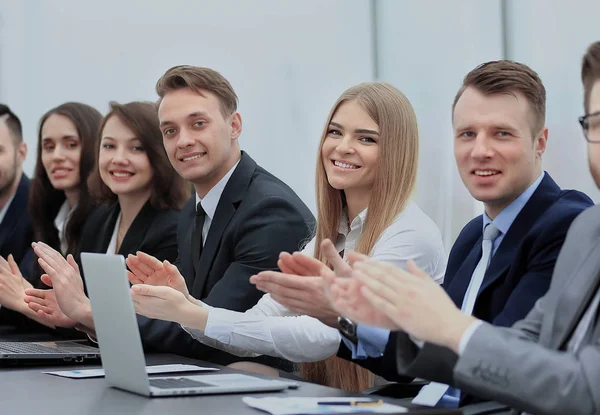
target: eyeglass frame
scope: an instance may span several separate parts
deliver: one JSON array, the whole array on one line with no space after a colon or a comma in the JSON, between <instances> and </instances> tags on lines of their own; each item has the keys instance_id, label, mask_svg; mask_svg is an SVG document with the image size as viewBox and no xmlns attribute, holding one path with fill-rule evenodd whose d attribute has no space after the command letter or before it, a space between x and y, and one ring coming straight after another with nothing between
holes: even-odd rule
<instances>
[{"instance_id":1,"label":"eyeglass frame","mask_svg":"<svg viewBox=\"0 0 600 415\"><path fill-rule=\"evenodd\" d=\"M587 142L592 143L600 143L600 139L598 140L590 140L587 135L586 131L588 128L588 118L593 117L600 117L600 111L599 111L592 113L583 115L583 116L578 117L579 122L583 130L584 136Z\"/></svg>"}]
</instances>

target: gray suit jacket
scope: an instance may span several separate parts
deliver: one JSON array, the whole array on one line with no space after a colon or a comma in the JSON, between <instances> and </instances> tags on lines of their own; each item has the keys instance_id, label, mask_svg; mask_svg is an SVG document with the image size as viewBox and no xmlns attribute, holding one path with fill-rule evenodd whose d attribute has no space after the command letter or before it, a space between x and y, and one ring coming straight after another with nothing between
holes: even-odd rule
<instances>
[{"instance_id":1,"label":"gray suit jacket","mask_svg":"<svg viewBox=\"0 0 600 415\"><path fill-rule=\"evenodd\" d=\"M598 319L593 323L592 332L574 355L565 351L570 337L600 286L600 205L588 209L578 216L570 228L565 242L557 260L550 288L547 294L538 301L527 317L509 328L494 327L485 322L476 329L460 357L447 349L427 344L419 351L404 333L398 341L398 367L400 372L453 385L478 396L501 402L519 410L537 414L600 414L600 323Z\"/></svg>"}]
</instances>

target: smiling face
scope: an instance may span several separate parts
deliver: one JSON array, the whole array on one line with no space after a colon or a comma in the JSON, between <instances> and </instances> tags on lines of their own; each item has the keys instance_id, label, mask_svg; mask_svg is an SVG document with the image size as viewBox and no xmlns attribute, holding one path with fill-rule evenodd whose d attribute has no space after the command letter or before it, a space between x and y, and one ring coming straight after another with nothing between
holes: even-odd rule
<instances>
[{"instance_id":1,"label":"smiling face","mask_svg":"<svg viewBox=\"0 0 600 415\"><path fill-rule=\"evenodd\" d=\"M101 179L116 196L133 196L141 198L146 198L150 196L153 170L141 141L129 127L123 123L118 116L113 115L106 121L101 137L98 165Z\"/></svg>"},{"instance_id":2,"label":"smiling face","mask_svg":"<svg viewBox=\"0 0 600 415\"><path fill-rule=\"evenodd\" d=\"M42 163L52 186L57 190L70 191L76 190L79 186L80 182L80 169L81 141L75 125L68 117L57 114L52 114L45 121L41 129Z\"/></svg>"},{"instance_id":3,"label":"smiling face","mask_svg":"<svg viewBox=\"0 0 600 415\"><path fill-rule=\"evenodd\" d=\"M379 155L379 126L356 101L345 101L336 110L327 129L327 134L322 144L321 153L323 163L329 184L337 190L343 190L347 193L352 192L359 192L365 195L370 195L375 177Z\"/></svg>"},{"instance_id":4,"label":"smiling face","mask_svg":"<svg viewBox=\"0 0 600 415\"><path fill-rule=\"evenodd\" d=\"M462 179L472 196L485 204L486 213L493 218L531 185L541 173L541 156L545 150L547 139L547 129L543 129L532 136L533 115L528 102L524 95L518 92L485 95L473 87L468 87L464 92L456 104L453 115L454 141L454 150L457 166Z\"/></svg>"},{"instance_id":5,"label":"smiling face","mask_svg":"<svg viewBox=\"0 0 600 415\"><path fill-rule=\"evenodd\" d=\"M208 91L202 91L202 96L189 88L183 88L166 93L161 101L158 112L164 147L171 163L180 176L194 184L198 193L202 197L224 176L239 159L240 153L237 139L241 133L241 117L237 112L228 116L223 116L219 99L216 95Z\"/></svg>"}]
</instances>

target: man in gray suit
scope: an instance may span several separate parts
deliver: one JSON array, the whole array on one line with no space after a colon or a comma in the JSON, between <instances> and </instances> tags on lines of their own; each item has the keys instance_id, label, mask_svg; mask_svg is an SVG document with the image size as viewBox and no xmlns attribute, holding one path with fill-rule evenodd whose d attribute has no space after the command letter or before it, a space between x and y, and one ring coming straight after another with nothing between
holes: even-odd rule
<instances>
[{"instance_id":1,"label":"man in gray suit","mask_svg":"<svg viewBox=\"0 0 600 415\"><path fill-rule=\"evenodd\" d=\"M557 260L550 289L536 304L527 317L510 328L495 327L461 312L443 290L412 263L408 267L408 272L383 264L370 261L359 255L353 257L353 280L360 280L360 288L332 275L327 277L333 303L340 313L356 321L402 331L399 336L396 359L399 372L456 386L467 392L506 404L518 410L538 414L600 414L600 206L593 206L580 215L573 223ZM582 77L585 93L584 103L586 114L580 120L588 146L590 170L596 183L600 188L600 41L589 46L583 60ZM332 255L331 260L334 265L337 259Z\"/></svg>"}]
</instances>

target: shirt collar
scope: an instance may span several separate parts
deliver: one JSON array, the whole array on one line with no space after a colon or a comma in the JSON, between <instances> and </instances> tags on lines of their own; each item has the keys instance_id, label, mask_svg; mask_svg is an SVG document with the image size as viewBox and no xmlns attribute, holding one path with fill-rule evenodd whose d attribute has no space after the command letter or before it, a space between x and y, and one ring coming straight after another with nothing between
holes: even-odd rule
<instances>
[{"instance_id":1,"label":"shirt collar","mask_svg":"<svg viewBox=\"0 0 600 415\"><path fill-rule=\"evenodd\" d=\"M497 217L492 221L484 211L483 218L483 231L488 224L493 222L501 233L505 235L516 218L522 209L526 204L537 189L545 175L543 171L538 178L520 195L499 213Z\"/></svg>"},{"instance_id":2,"label":"shirt collar","mask_svg":"<svg viewBox=\"0 0 600 415\"><path fill-rule=\"evenodd\" d=\"M218 204L225 187L233 173L239 163L239 160L219 181L216 185L211 188L204 198L200 198L196 192L196 205L200 203L205 212L207 217L212 220L215 214L216 210Z\"/></svg>"},{"instance_id":3,"label":"shirt collar","mask_svg":"<svg viewBox=\"0 0 600 415\"><path fill-rule=\"evenodd\" d=\"M16 191L7 202L0 212L0 225L4 219L9 208L16 194Z\"/></svg>"}]
</instances>

